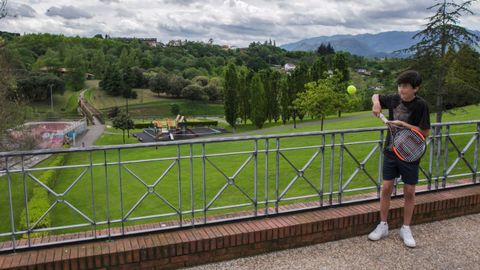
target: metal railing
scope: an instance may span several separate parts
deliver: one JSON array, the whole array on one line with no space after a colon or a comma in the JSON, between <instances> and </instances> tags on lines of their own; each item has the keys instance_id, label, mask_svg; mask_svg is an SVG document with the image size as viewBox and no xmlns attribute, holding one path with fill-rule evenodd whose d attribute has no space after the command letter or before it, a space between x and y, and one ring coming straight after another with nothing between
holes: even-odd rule
<instances>
[{"instance_id":1,"label":"metal railing","mask_svg":"<svg viewBox=\"0 0 480 270\"><path fill-rule=\"evenodd\" d=\"M382 155L386 128L369 128L259 136L231 137L112 146L0 153L0 246L0 252L54 244L105 238L176 228L304 210L379 198L382 175ZM480 144L480 121L433 124L432 135L427 140L427 151L420 165L419 192L477 184L478 164L478 152ZM47 161L31 168L24 167L24 160L34 155L64 155L67 165L49 166ZM29 204L34 188L48 193L48 205L41 207ZM42 177L44 172L50 172L55 181L47 185ZM36 210L36 218L31 217Z\"/></svg>"}]
</instances>

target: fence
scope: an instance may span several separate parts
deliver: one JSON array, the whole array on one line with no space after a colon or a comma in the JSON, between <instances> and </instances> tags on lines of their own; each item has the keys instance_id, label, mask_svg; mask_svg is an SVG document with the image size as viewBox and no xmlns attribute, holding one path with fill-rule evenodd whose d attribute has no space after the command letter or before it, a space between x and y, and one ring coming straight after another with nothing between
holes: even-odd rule
<instances>
[{"instance_id":1,"label":"fence","mask_svg":"<svg viewBox=\"0 0 480 270\"><path fill-rule=\"evenodd\" d=\"M377 199L379 195L382 177L382 150L386 132L386 128L357 129L260 136L218 138L99 147L0 153L0 157L7 165L0 173L4 174L0 179L0 252L61 243L105 238L256 217ZM478 184L478 149L480 145L480 121L439 123L432 126L438 131L427 139L427 151L421 162L418 192ZM65 165L43 163L34 168L10 169L9 161L43 154L52 154L53 161L57 155L63 158ZM30 197L43 193L48 198L46 203L32 204Z\"/></svg>"}]
</instances>

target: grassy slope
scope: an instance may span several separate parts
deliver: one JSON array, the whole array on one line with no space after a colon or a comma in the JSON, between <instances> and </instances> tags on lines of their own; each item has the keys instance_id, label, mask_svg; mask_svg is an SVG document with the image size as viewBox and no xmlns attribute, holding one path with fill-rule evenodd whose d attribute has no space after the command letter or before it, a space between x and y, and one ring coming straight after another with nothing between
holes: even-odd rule
<instances>
[{"instance_id":1,"label":"grassy slope","mask_svg":"<svg viewBox=\"0 0 480 270\"><path fill-rule=\"evenodd\" d=\"M215 103L208 103L178 99L167 98L163 95L159 96L148 89L134 89L138 95L137 99L128 99L129 113L134 117L139 118L152 119L160 117L172 117L170 110L171 104L178 104L180 108L181 113L188 116L209 115L223 115L223 105ZM86 92L86 98L97 108L106 112L110 108L116 106L121 107L124 111L126 108L126 100L122 97L113 97L108 95L103 91L99 90L97 86L98 81L88 81L87 85L91 88Z\"/></svg>"}]
</instances>

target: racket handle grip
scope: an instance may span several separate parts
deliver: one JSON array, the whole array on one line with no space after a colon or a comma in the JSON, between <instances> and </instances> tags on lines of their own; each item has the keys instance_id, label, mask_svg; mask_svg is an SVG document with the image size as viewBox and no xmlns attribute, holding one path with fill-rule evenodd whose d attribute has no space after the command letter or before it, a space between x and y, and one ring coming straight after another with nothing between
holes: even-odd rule
<instances>
[{"instance_id":1,"label":"racket handle grip","mask_svg":"<svg viewBox=\"0 0 480 270\"><path fill-rule=\"evenodd\" d=\"M379 117L385 124L389 121L388 120L383 114L384 113L380 113L379 116Z\"/></svg>"}]
</instances>

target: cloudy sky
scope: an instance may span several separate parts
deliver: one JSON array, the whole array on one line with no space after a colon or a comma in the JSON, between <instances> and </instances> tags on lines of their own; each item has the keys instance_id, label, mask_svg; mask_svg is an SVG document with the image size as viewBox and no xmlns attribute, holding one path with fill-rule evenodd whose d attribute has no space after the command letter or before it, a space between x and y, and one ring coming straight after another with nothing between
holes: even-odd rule
<instances>
[{"instance_id":1,"label":"cloudy sky","mask_svg":"<svg viewBox=\"0 0 480 270\"><path fill-rule=\"evenodd\" d=\"M113 37L154 37L163 42L173 39L182 39L206 41L211 37L216 44L226 44L243 47L253 41L276 40L277 45L323 35L374 33L393 30L407 31L418 30L426 23L425 18L434 13L425 9L434 4L436 0L366 0L362 1L346 0L209 0L202 1L188 0L54 0L8 0L8 16L0 20L0 31L27 33L46 32L70 36L75 35L91 37L97 34L107 34ZM480 1L470 6L475 15L465 16L461 19L461 25L473 30L480 30Z\"/></svg>"}]
</instances>

